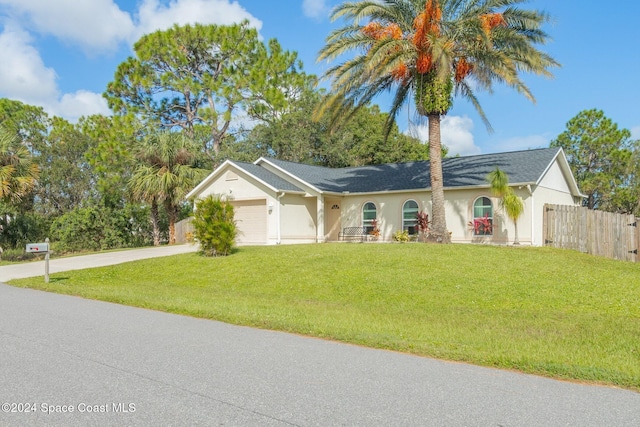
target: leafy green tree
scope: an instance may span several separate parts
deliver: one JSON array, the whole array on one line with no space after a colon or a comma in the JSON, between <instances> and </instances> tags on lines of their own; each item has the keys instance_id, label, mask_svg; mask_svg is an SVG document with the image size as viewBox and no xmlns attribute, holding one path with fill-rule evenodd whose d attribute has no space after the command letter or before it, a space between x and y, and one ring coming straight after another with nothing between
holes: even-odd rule
<instances>
[{"instance_id":1,"label":"leafy green tree","mask_svg":"<svg viewBox=\"0 0 640 427\"><path fill-rule=\"evenodd\" d=\"M331 33L319 55L319 60L332 60L341 55L351 53L348 60L329 69L325 76L331 78L333 95L318 113L330 113L334 123L338 124L353 117L354 110L368 104L378 94L389 91L395 92L387 127L389 133L393 119L408 101L413 100L418 114L428 119L429 133L431 190L433 203L431 241L450 242L446 225L443 187L440 125L441 117L451 110L454 94L470 100L488 126L486 118L474 93L475 88L491 91L494 82L505 83L533 101L533 96L518 74L523 71L550 76L548 69L559 64L549 56L534 46L545 43L547 36L540 28L550 18L543 12L521 9L516 6L524 0L409 0L363 1L346 2L334 9L332 19L343 19L347 24Z\"/></svg>"},{"instance_id":2,"label":"leafy green tree","mask_svg":"<svg viewBox=\"0 0 640 427\"><path fill-rule=\"evenodd\" d=\"M599 209L615 212L632 213L638 202L637 184L638 162L637 152L640 142L631 140L630 130L620 128L599 109L583 110L566 124L566 130L551 142L551 146L563 148L580 189L587 197L584 202L585 206L591 209Z\"/></svg>"},{"instance_id":3,"label":"leafy green tree","mask_svg":"<svg viewBox=\"0 0 640 427\"><path fill-rule=\"evenodd\" d=\"M225 26L210 25L178 26L143 36L134 46L136 56L129 58L119 66L104 95L112 109L118 113L134 113L153 123L157 123L166 128L181 128L190 139L200 135L196 130L198 126L206 126L208 133L202 145L207 153L219 154L223 140L229 133L234 116L244 111L252 118L267 121L280 116L288 107L289 100L295 97L301 88L307 87L314 80L300 71L302 65L297 59L297 53L284 52L276 40L270 40L267 46L259 40L257 31L244 22L240 24Z\"/></svg>"},{"instance_id":4,"label":"leafy green tree","mask_svg":"<svg viewBox=\"0 0 640 427\"><path fill-rule=\"evenodd\" d=\"M509 179L507 173L497 168L491 172L487 178L493 195L500 198L500 207L505 213L514 223L514 245L519 245L518 229L517 222L524 211L524 204L521 198L517 196L511 187L509 187Z\"/></svg>"},{"instance_id":5,"label":"leafy green tree","mask_svg":"<svg viewBox=\"0 0 640 427\"><path fill-rule=\"evenodd\" d=\"M91 167L95 182L95 190L103 205L110 208L122 208L127 200L127 184L135 167L135 158L133 152L136 140L140 138L142 125L133 115L127 115L110 117L99 115L94 115L81 118L77 127L91 142L85 154L85 158Z\"/></svg>"},{"instance_id":6,"label":"leafy green tree","mask_svg":"<svg viewBox=\"0 0 640 427\"><path fill-rule=\"evenodd\" d=\"M232 204L218 197L210 196L197 201L193 222L195 239L199 242L202 253L208 256L226 256L230 254L234 246L237 234L237 230L234 218L234 209Z\"/></svg>"},{"instance_id":7,"label":"leafy green tree","mask_svg":"<svg viewBox=\"0 0 640 427\"><path fill-rule=\"evenodd\" d=\"M136 241L131 225L131 216L128 211L121 209L112 209L94 204L89 206L75 208L56 218L51 225L50 233L55 246L55 250L59 252L77 252L85 250L90 250L94 251L133 246Z\"/></svg>"},{"instance_id":8,"label":"leafy green tree","mask_svg":"<svg viewBox=\"0 0 640 427\"><path fill-rule=\"evenodd\" d=\"M48 134L51 123L50 119L42 107L33 106L14 100L4 98L0 98L0 124L8 131L15 134L30 151L37 153Z\"/></svg>"},{"instance_id":9,"label":"leafy green tree","mask_svg":"<svg viewBox=\"0 0 640 427\"><path fill-rule=\"evenodd\" d=\"M368 106L359 110L351 122L331 133L328 117L313 121L313 112L322 100L322 93L308 91L292 104L292 111L284 114L279 120L256 126L247 138L249 147L254 147L252 160L261 155L274 157L285 160L331 167L357 166L405 161L424 160L428 159L428 147L416 139L400 133L396 125L391 131L388 137L384 137L384 127L388 115L380 112L378 105Z\"/></svg>"},{"instance_id":10,"label":"leafy green tree","mask_svg":"<svg viewBox=\"0 0 640 427\"><path fill-rule=\"evenodd\" d=\"M143 201L162 204L166 212L169 222L169 243L174 244L176 240L175 231L175 223L179 220L180 207L185 195L211 171L201 168L202 164L198 154L199 150L189 138L178 132L162 132L148 136L142 141L137 149L136 156L140 162L132 175L129 185L134 195L136 195ZM152 211L152 220L156 222L157 218Z\"/></svg>"},{"instance_id":11,"label":"leafy green tree","mask_svg":"<svg viewBox=\"0 0 640 427\"><path fill-rule=\"evenodd\" d=\"M51 128L46 138L39 146L36 158L42 171L36 191L37 210L46 216L59 216L78 207L87 206L95 195L93 172L91 167L85 156L92 142L73 125L62 118L54 117L51 121Z\"/></svg>"},{"instance_id":12,"label":"leafy green tree","mask_svg":"<svg viewBox=\"0 0 640 427\"><path fill-rule=\"evenodd\" d=\"M17 212L12 210L11 207L2 207L0 212L4 213L0 217L0 246L4 249L10 248L24 250L25 244L33 242L42 241L48 236L48 232L50 225L48 219L34 212Z\"/></svg>"},{"instance_id":13,"label":"leafy green tree","mask_svg":"<svg viewBox=\"0 0 640 427\"><path fill-rule=\"evenodd\" d=\"M428 145L422 143L416 138L401 133L395 123L386 138L384 132L388 113L382 113L377 105L372 105L360 109L348 123L332 134L332 141L323 149L334 156L327 156L329 161L325 162L325 166L356 166L424 160L429 158ZM335 162L331 162L331 158L338 157L337 149L349 155L348 163L340 165Z\"/></svg>"},{"instance_id":14,"label":"leafy green tree","mask_svg":"<svg viewBox=\"0 0 640 427\"><path fill-rule=\"evenodd\" d=\"M640 139L633 142L632 158L629 164L629 174L625 184L620 188L616 192L614 196L614 204L619 207L619 212L624 212L633 213L636 217L640 217Z\"/></svg>"}]
</instances>

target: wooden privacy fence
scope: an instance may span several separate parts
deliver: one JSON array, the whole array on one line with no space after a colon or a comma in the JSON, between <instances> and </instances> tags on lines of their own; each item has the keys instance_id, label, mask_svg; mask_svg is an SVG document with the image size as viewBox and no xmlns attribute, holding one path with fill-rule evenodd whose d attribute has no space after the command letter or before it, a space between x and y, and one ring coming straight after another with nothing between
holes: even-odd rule
<instances>
[{"instance_id":1,"label":"wooden privacy fence","mask_svg":"<svg viewBox=\"0 0 640 427\"><path fill-rule=\"evenodd\" d=\"M176 244L182 244L193 241L193 236L194 228L192 222L193 218L190 217L178 222L175 224L176 228Z\"/></svg>"},{"instance_id":2,"label":"wooden privacy fence","mask_svg":"<svg viewBox=\"0 0 640 427\"><path fill-rule=\"evenodd\" d=\"M640 238L639 219L632 215L620 214L591 210L585 207L545 204L543 223L545 245L560 248L571 249L599 256L621 260L640 262L639 252L640 244Z\"/></svg>"}]
</instances>

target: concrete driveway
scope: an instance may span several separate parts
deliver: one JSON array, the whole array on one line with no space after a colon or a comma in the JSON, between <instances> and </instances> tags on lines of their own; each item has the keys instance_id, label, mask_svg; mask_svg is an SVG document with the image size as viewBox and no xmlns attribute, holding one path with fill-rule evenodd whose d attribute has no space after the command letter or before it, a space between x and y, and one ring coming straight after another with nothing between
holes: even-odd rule
<instances>
[{"instance_id":1,"label":"concrete driveway","mask_svg":"<svg viewBox=\"0 0 640 427\"><path fill-rule=\"evenodd\" d=\"M528 375L430 359L211 321L26 289L0 285L0 425L96 426L119 425L339 426L640 426L640 393L620 389L564 382Z\"/></svg>"},{"instance_id":2,"label":"concrete driveway","mask_svg":"<svg viewBox=\"0 0 640 427\"><path fill-rule=\"evenodd\" d=\"M177 245L154 247L99 253L89 255L61 258L52 258L50 261L50 274L66 271L117 264L132 261L149 258L168 256L185 253L194 252L198 249L197 245L186 244L182 245ZM0 282L4 283L9 280L23 278L41 276L45 274L45 261L35 262L10 265L0 267Z\"/></svg>"}]
</instances>

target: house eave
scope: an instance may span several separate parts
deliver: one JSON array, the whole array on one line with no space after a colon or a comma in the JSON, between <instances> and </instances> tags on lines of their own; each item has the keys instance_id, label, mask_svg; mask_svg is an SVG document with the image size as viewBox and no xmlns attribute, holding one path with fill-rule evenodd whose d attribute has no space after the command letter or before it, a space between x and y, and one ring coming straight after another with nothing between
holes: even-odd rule
<instances>
[{"instance_id":1,"label":"house eave","mask_svg":"<svg viewBox=\"0 0 640 427\"><path fill-rule=\"evenodd\" d=\"M348 196L366 196L384 194L397 194L421 192L431 192L431 188L417 188L413 189L393 190L387 190L363 192L343 191L344 192L327 191L323 192L325 196L337 196L341 197ZM481 189L489 189L491 185L488 184L484 185L453 186L443 188L444 191L459 191ZM533 185L536 183L532 181L533 182L526 182L510 183L509 187L524 187L528 185Z\"/></svg>"}]
</instances>

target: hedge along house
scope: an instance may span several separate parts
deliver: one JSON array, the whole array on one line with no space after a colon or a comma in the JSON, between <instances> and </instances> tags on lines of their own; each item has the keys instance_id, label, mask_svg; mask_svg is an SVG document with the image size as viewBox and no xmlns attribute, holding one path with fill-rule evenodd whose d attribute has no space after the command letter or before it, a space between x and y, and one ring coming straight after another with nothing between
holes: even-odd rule
<instances>
[{"instance_id":1,"label":"hedge along house","mask_svg":"<svg viewBox=\"0 0 640 427\"><path fill-rule=\"evenodd\" d=\"M431 216L430 170L428 161L341 168L319 167L262 157L253 163L226 161L189 193L186 198L194 199L217 195L228 198L235 207L235 217L239 231L238 244L267 244L339 241L341 232L345 227L365 227L370 231L376 218L380 232L379 241L391 241L395 231L406 230L414 234L416 212L425 211ZM446 220L453 242L472 242L505 244L513 241L516 226L500 209L498 200L491 195L487 176L496 167L508 173L511 187L524 201L524 211L517 224L520 244L543 245L543 204L581 205L583 196L580 192L561 147L451 158L443 159ZM479 222L492 224L489 228L472 226Z\"/></svg>"}]
</instances>

